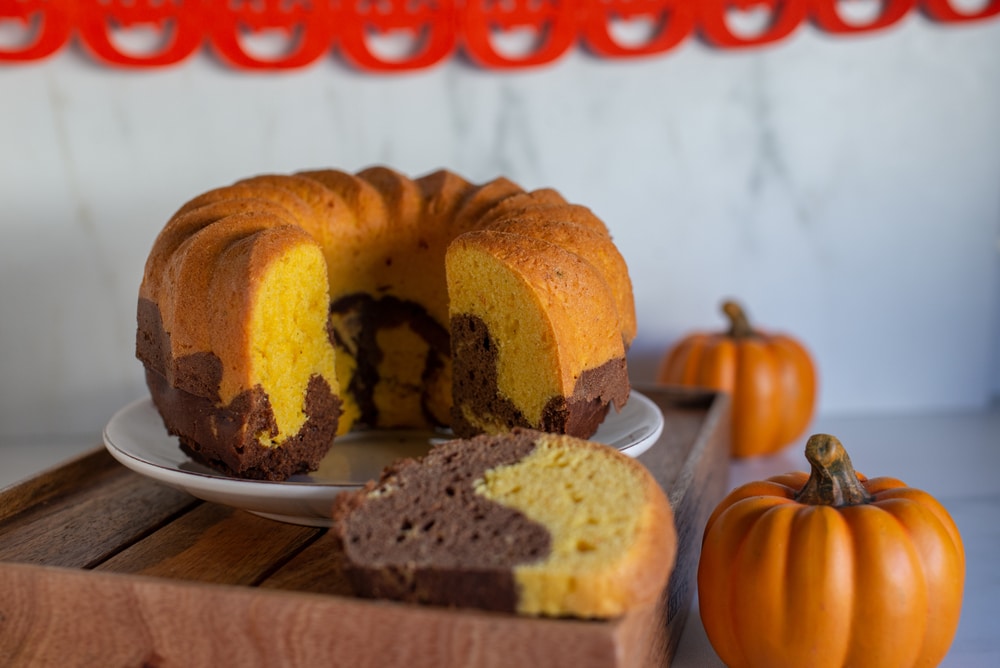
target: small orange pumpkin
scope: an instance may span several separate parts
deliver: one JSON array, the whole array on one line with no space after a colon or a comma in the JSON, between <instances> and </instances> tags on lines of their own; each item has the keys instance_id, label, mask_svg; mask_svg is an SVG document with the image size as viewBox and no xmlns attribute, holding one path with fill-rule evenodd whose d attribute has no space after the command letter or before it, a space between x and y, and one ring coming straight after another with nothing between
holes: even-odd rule
<instances>
[{"instance_id":1,"label":"small orange pumpkin","mask_svg":"<svg viewBox=\"0 0 1000 668\"><path fill-rule=\"evenodd\" d=\"M727 332L697 332L682 338L664 357L657 379L663 383L710 388L730 393L732 401L732 454L738 458L775 453L802 435L811 420L816 401L817 375L812 359L802 344L788 335L764 332L751 327L743 309L735 301L726 301L721 308L731 322Z\"/></svg>"},{"instance_id":2,"label":"small orange pumpkin","mask_svg":"<svg viewBox=\"0 0 1000 668\"><path fill-rule=\"evenodd\" d=\"M736 488L718 505L706 525L698 573L699 607L706 634L722 660L730 667L907 667L937 665L947 652L959 622L965 570L964 550L957 527L945 509L932 496L892 478L867 478L855 472L841 443L833 436L818 433L808 440L805 452L813 471L784 474Z\"/></svg>"}]
</instances>

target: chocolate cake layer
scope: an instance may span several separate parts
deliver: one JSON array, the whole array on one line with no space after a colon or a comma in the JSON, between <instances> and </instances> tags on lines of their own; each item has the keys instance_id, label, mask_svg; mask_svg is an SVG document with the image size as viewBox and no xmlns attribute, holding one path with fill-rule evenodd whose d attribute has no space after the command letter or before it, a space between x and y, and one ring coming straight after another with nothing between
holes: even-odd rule
<instances>
[{"instance_id":1,"label":"chocolate cake layer","mask_svg":"<svg viewBox=\"0 0 1000 668\"><path fill-rule=\"evenodd\" d=\"M374 398L376 386L380 379L378 368L384 354L376 340L380 330L399 326L405 324L428 344L428 351L422 372L421 405L424 417L430 425L443 426L430 410L428 393L429 381L437 377L450 352L450 339L448 331L430 315L424 307L415 302L391 296L376 297L366 293L357 293L336 299L330 306L331 322L335 319L339 321L339 326L331 324L335 345L355 359L355 371L351 379L341 379L342 384L358 404L360 412L358 423L362 426L378 425L378 408Z\"/></svg>"},{"instance_id":2,"label":"chocolate cake layer","mask_svg":"<svg viewBox=\"0 0 1000 668\"><path fill-rule=\"evenodd\" d=\"M517 406L498 391L496 348L484 321L474 315L462 314L452 318L451 323L454 366L453 370L454 396L464 398L467 407L478 415L489 415L510 428L521 426L586 438L592 435L604 419L611 404L619 408L626 403L630 390L625 358L612 359L594 369L585 370L578 379L570 397L552 397L544 408L541 425L532 425ZM452 429L458 437L469 437L481 432L481 428L466 421L461 405L456 404L452 410Z\"/></svg>"},{"instance_id":3,"label":"chocolate cake layer","mask_svg":"<svg viewBox=\"0 0 1000 668\"><path fill-rule=\"evenodd\" d=\"M153 400L169 433L178 437L182 450L196 461L226 474L242 478L280 480L315 469L332 444L340 411L340 402L325 379L314 374L308 382L305 400L306 421L297 434L285 440L280 447L264 447L257 441L257 434L277 435L277 427L267 395L259 386L240 393L226 406L220 406L219 385L222 375L221 361L212 353L198 353L175 360L169 360L169 335L163 331L158 308L152 302L140 299L138 309L137 355L146 365L146 381ZM174 384L168 382L165 370L168 363L174 369ZM313 416L324 416L319 421Z\"/></svg>"},{"instance_id":4,"label":"chocolate cake layer","mask_svg":"<svg viewBox=\"0 0 1000 668\"><path fill-rule=\"evenodd\" d=\"M336 432L336 421L313 419L313 415L330 415L333 410L339 415L339 399L333 395L325 379L315 375L310 378L305 400L307 419L297 434L283 442L280 447L266 447L258 444L257 433L275 434L276 427L267 396L258 386L237 396L228 406L220 407L213 401L173 387L157 372L146 369L146 379L151 395L169 433L178 437L181 449L194 460L227 475L251 479L283 480L293 475L314 470L330 448Z\"/></svg>"},{"instance_id":5,"label":"chocolate cake layer","mask_svg":"<svg viewBox=\"0 0 1000 668\"><path fill-rule=\"evenodd\" d=\"M577 380L572 395L568 398L556 397L549 401L543 412L542 431L555 431L583 438L592 436L604 420L612 404L619 410L627 401L630 391L626 363L624 358L610 360L597 368L585 370ZM602 392L611 387L614 393L609 396Z\"/></svg>"},{"instance_id":6,"label":"chocolate cake layer","mask_svg":"<svg viewBox=\"0 0 1000 668\"><path fill-rule=\"evenodd\" d=\"M335 527L348 563L346 573L358 595L438 605L451 605L514 612L518 597L512 567L544 558L550 552L551 536L546 528L513 509L502 506L475 493L474 484L489 469L519 461L534 449L534 435L518 431L506 437L482 436L470 441L449 441L436 447L420 461L405 460L386 470L379 481L370 483L361 491L337 496L334 509Z\"/></svg>"},{"instance_id":7,"label":"chocolate cake layer","mask_svg":"<svg viewBox=\"0 0 1000 668\"><path fill-rule=\"evenodd\" d=\"M168 342L165 351L164 347L166 336L164 330L161 315L157 304L149 300L139 297L137 306L136 357L143 363L146 368L151 368L164 375L166 374L165 359L170 355Z\"/></svg>"}]
</instances>

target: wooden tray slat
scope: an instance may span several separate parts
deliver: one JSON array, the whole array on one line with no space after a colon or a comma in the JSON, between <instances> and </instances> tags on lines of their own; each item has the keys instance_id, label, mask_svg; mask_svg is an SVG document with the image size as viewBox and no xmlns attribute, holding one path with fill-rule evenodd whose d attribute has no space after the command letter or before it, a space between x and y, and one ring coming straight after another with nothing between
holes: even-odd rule
<instances>
[{"instance_id":1,"label":"wooden tray slat","mask_svg":"<svg viewBox=\"0 0 1000 668\"><path fill-rule=\"evenodd\" d=\"M336 541L331 534L325 534L259 583L262 588L309 592L345 596L351 596L351 589L345 577L341 564L342 554L336 545Z\"/></svg>"},{"instance_id":2,"label":"wooden tray slat","mask_svg":"<svg viewBox=\"0 0 1000 668\"><path fill-rule=\"evenodd\" d=\"M227 507L206 503L97 566L97 570L221 584L255 585L322 533L319 529L280 523Z\"/></svg>"},{"instance_id":3,"label":"wooden tray slat","mask_svg":"<svg viewBox=\"0 0 1000 668\"><path fill-rule=\"evenodd\" d=\"M5 489L0 489L0 498L3 502L0 506L0 524L24 511L38 506L53 498L66 495L68 491L79 490L93 484L103 475L111 471L118 473L121 467L107 457L103 449L98 449L71 459L57 467Z\"/></svg>"},{"instance_id":4,"label":"wooden tray slat","mask_svg":"<svg viewBox=\"0 0 1000 668\"><path fill-rule=\"evenodd\" d=\"M47 485L28 485L32 489L45 489L40 501L21 510L0 525L0 561L14 561L72 568L87 568L100 562L199 503L186 493L143 479L120 466L102 451L78 461L85 466L72 467L81 477L68 477L58 470L52 473L64 486L59 490ZM14 487L15 504L31 496Z\"/></svg>"},{"instance_id":5,"label":"wooden tray slat","mask_svg":"<svg viewBox=\"0 0 1000 668\"><path fill-rule=\"evenodd\" d=\"M728 403L724 395L650 386L642 389L665 413L665 434L640 459L669 493L679 537L679 557L669 585L657 602L612 620L539 619L466 610L458 611L352 598L344 581L335 542L324 530L283 524L192 498L123 468L101 450L0 493L0 666L64 665L231 666L300 666L329 665L425 668L480 666L487 668L612 668L668 665L681 634L694 589L694 577L704 522L725 491L728 454Z\"/></svg>"}]
</instances>

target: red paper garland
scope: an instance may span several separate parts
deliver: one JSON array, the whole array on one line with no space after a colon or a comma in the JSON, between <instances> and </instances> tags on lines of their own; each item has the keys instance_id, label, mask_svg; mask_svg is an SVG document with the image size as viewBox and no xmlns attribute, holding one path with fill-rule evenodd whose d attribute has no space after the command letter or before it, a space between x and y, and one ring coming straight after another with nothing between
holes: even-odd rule
<instances>
[{"instance_id":1,"label":"red paper garland","mask_svg":"<svg viewBox=\"0 0 1000 668\"><path fill-rule=\"evenodd\" d=\"M806 0L700 0L697 4L700 27L708 41L716 46L728 49L761 45L778 41L787 37L806 19L810 3ZM762 7L766 7L770 13L769 26L759 34L752 37L738 36L729 26L726 19L727 9L732 8L746 10Z\"/></svg>"},{"instance_id":2,"label":"red paper garland","mask_svg":"<svg viewBox=\"0 0 1000 668\"><path fill-rule=\"evenodd\" d=\"M331 23L333 34L339 36L340 51L347 60L361 69L377 71L401 71L425 68L438 63L453 53L457 45L457 32L458 10L454 0L438 0L413 4L407 0L356 0L338 14L330 14L336 19ZM371 47L365 36L368 27L384 32L403 31L420 34L422 38L417 49L403 58L388 60L382 58Z\"/></svg>"},{"instance_id":3,"label":"red paper garland","mask_svg":"<svg viewBox=\"0 0 1000 668\"><path fill-rule=\"evenodd\" d=\"M405 71L430 67L459 51L480 67L495 69L524 68L553 62L579 43L601 58L629 58L668 52L693 34L724 50L755 47L783 40L807 21L831 34L860 33L886 29L915 9L941 23L962 23L1000 16L1000 0L987 0L978 11L961 12L948 0L880 0L877 16L862 24L846 21L839 8L851 0L217 0L0 0L0 21L22 24L27 43L12 47L0 44L0 63L28 62L46 58L64 47L75 33L95 60L110 66L149 68L178 64L207 44L218 57L232 67L249 70L277 70L302 68L335 51L356 67L370 71ZM140 54L123 52L111 37L115 30L137 27L154 28L165 37L160 47ZM241 36L265 30L283 32L291 45L284 55L268 58L249 52L241 42ZM389 57L372 49L370 35L407 32L415 45L411 53ZM766 27L754 35L736 33L726 17L733 11L766 11ZM644 42L625 44L614 36L613 22L643 19L653 26ZM496 35L521 30L535 33L534 45L518 54L506 53L497 46Z\"/></svg>"},{"instance_id":4,"label":"red paper garland","mask_svg":"<svg viewBox=\"0 0 1000 668\"><path fill-rule=\"evenodd\" d=\"M584 42L594 54L604 57L635 57L661 53L672 49L695 30L695 11L691 0L620 0L616 2L597 0L589 0L588 9L580 23L580 33ZM655 29L645 42L637 45L623 45L613 37L611 30L614 20L629 21L650 17L654 20Z\"/></svg>"},{"instance_id":5,"label":"red paper garland","mask_svg":"<svg viewBox=\"0 0 1000 668\"><path fill-rule=\"evenodd\" d=\"M881 10L878 16L868 24L860 26L847 23L841 16L837 9L838 0L814 0L812 3L813 19L820 28L830 33L840 33L863 32L883 29L899 21L916 6L918 0L886 0L881 3Z\"/></svg>"}]
</instances>

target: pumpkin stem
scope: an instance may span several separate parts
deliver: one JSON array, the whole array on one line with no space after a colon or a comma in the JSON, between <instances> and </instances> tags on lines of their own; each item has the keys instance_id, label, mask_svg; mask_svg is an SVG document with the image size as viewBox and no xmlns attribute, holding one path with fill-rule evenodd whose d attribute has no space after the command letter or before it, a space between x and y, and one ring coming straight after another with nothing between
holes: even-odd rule
<instances>
[{"instance_id":1,"label":"pumpkin stem","mask_svg":"<svg viewBox=\"0 0 1000 668\"><path fill-rule=\"evenodd\" d=\"M846 506L863 504L871 501L873 497L861 484L845 449L839 439L829 434L815 434L808 439L805 450L805 455L812 468L811 474L806 483L796 496L797 501L812 505Z\"/></svg>"},{"instance_id":2,"label":"pumpkin stem","mask_svg":"<svg viewBox=\"0 0 1000 668\"><path fill-rule=\"evenodd\" d=\"M722 310L728 318L730 322L730 327L728 335L735 338L744 338L752 336L755 334L743 309L738 303L732 300L727 300L722 305Z\"/></svg>"}]
</instances>

